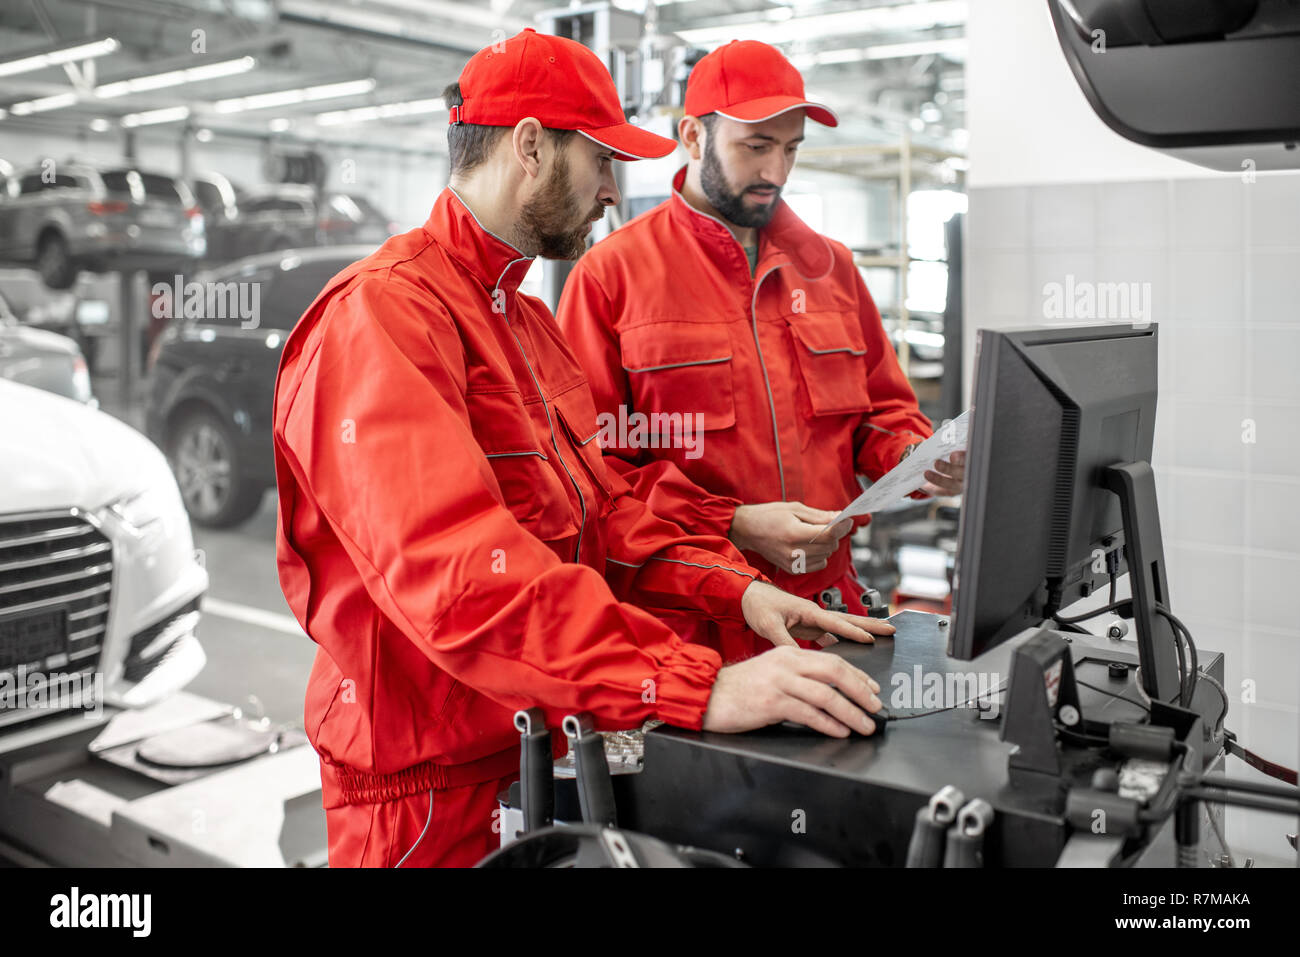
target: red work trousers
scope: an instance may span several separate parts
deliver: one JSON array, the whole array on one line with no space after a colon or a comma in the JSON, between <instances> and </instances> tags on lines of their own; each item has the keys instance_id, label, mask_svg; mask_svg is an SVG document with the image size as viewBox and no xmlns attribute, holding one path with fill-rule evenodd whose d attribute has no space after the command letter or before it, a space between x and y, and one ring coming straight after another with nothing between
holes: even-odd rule
<instances>
[{"instance_id":1,"label":"red work trousers","mask_svg":"<svg viewBox=\"0 0 1300 957\"><path fill-rule=\"evenodd\" d=\"M517 774L497 780L440 790L426 791L387 803L347 805L326 810L329 863L331 867L459 867L470 867L500 846L501 823L497 796L518 778Z\"/></svg>"}]
</instances>

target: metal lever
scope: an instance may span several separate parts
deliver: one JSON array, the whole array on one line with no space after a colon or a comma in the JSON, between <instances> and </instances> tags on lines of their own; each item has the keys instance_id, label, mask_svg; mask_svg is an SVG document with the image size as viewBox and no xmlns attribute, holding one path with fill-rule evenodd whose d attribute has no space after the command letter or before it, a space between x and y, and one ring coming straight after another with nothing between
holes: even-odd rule
<instances>
[{"instance_id":1,"label":"metal lever","mask_svg":"<svg viewBox=\"0 0 1300 957\"><path fill-rule=\"evenodd\" d=\"M617 815L611 776L605 754L603 737L594 730L594 720L588 712L564 717L562 726L575 755L576 779L583 821L588 824L617 827Z\"/></svg>"},{"instance_id":2,"label":"metal lever","mask_svg":"<svg viewBox=\"0 0 1300 957\"><path fill-rule=\"evenodd\" d=\"M960 809L956 822L948 831L944 868L979 868L984 866L983 848L985 832L994 820L994 810L986 800L975 798Z\"/></svg>"},{"instance_id":3,"label":"metal lever","mask_svg":"<svg viewBox=\"0 0 1300 957\"><path fill-rule=\"evenodd\" d=\"M867 588L860 597L861 604L867 611L868 616L878 618L886 619L890 617L889 605L882 597L880 592L873 588Z\"/></svg>"},{"instance_id":4,"label":"metal lever","mask_svg":"<svg viewBox=\"0 0 1300 957\"><path fill-rule=\"evenodd\" d=\"M524 833L539 830L553 824L555 803L553 759L550 730L546 728L544 712L536 707L516 712L513 723L521 733L520 770L521 804L524 817Z\"/></svg>"},{"instance_id":5,"label":"metal lever","mask_svg":"<svg viewBox=\"0 0 1300 957\"><path fill-rule=\"evenodd\" d=\"M942 866L944 857L944 836L947 829L957 818L959 809L965 802L964 794L950 784L934 794L927 805L918 810L907 854L906 868L938 868Z\"/></svg>"},{"instance_id":6,"label":"metal lever","mask_svg":"<svg viewBox=\"0 0 1300 957\"><path fill-rule=\"evenodd\" d=\"M819 596L823 608L832 611L846 613L848 608L843 599L842 594L838 587L832 586L822 591Z\"/></svg>"}]
</instances>

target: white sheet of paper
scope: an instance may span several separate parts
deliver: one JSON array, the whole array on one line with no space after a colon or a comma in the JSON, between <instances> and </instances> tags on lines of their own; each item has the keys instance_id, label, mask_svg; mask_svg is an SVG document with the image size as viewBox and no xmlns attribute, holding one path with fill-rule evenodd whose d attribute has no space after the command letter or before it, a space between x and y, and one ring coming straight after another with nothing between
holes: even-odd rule
<instances>
[{"instance_id":1,"label":"white sheet of paper","mask_svg":"<svg viewBox=\"0 0 1300 957\"><path fill-rule=\"evenodd\" d=\"M939 428L932 436L913 449L909 456L865 491L835 518L826 529L848 518L872 513L907 496L925 484L924 472L932 468L935 461L946 459L954 452L966 449L970 411L968 410Z\"/></svg>"}]
</instances>

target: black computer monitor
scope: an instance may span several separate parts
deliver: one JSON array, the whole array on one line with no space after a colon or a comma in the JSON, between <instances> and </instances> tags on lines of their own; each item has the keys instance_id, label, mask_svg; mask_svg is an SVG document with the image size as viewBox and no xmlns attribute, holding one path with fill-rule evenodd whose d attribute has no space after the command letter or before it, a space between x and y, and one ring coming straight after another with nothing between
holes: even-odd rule
<instances>
[{"instance_id":1,"label":"black computer monitor","mask_svg":"<svg viewBox=\"0 0 1300 957\"><path fill-rule=\"evenodd\" d=\"M954 585L955 593L949 655L968 661L1027 629L1041 625L1074 601L1106 588L1113 577L1135 568L1130 578L1145 690L1155 699L1173 701L1179 692L1178 650L1172 626L1151 607L1169 604L1150 462L1156 413L1158 333L1156 325L1107 325L978 333L976 375Z\"/></svg>"}]
</instances>

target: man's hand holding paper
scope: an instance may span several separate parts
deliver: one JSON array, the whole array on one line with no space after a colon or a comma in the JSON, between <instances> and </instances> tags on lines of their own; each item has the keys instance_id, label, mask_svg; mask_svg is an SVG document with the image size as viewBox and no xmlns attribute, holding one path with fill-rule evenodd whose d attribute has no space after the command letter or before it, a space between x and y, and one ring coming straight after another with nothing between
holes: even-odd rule
<instances>
[{"instance_id":1,"label":"man's hand holding paper","mask_svg":"<svg viewBox=\"0 0 1300 957\"><path fill-rule=\"evenodd\" d=\"M905 455L898 465L876 482L830 522L827 528L853 517L872 513L919 490L928 494L951 495L960 494L965 473L965 454L970 410L943 424L933 435L920 444L911 447L911 453Z\"/></svg>"}]
</instances>

